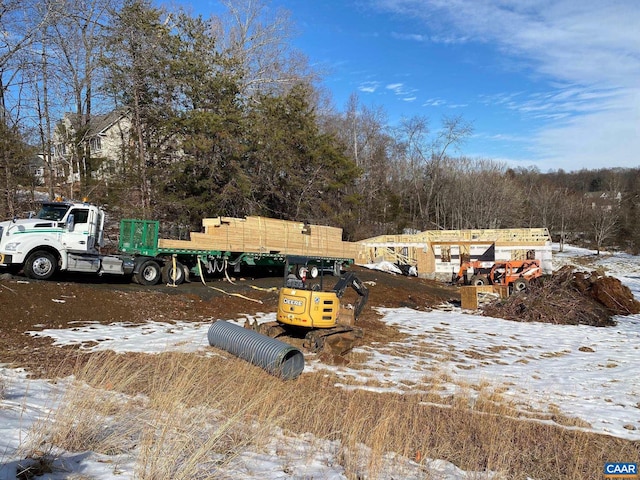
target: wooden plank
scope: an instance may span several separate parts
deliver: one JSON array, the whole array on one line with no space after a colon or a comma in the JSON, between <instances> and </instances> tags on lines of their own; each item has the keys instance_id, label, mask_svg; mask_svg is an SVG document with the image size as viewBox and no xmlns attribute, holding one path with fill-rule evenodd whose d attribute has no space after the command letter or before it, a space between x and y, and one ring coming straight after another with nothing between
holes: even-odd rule
<instances>
[{"instance_id":1,"label":"wooden plank","mask_svg":"<svg viewBox=\"0 0 640 480\"><path fill-rule=\"evenodd\" d=\"M507 298L509 295L509 286L489 285L485 285L481 286L464 286L460 287L461 297L461 309L476 310L480 307L479 294L485 294L496 295L502 298Z\"/></svg>"},{"instance_id":2,"label":"wooden plank","mask_svg":"<svg viewBox=\"0 0 640 480\"><path fill-rule=\"evenodd\" d=\"M461 308L469 310L477 310L478 308L477 287L473 286L460 286L461 300Z\"/></svg>"},{"instance_id":3,"label":"wooden plank","mask_svg":"<svg viewBox=\"0 0 640 480\"><path fill-rule=\"evenodd\" d=\"M430 273L435 271L435 256L432 248L428 247L424 248L420 248L416 249L416 266L418 273L418 275Z\"/></svg>"}]
</instances>

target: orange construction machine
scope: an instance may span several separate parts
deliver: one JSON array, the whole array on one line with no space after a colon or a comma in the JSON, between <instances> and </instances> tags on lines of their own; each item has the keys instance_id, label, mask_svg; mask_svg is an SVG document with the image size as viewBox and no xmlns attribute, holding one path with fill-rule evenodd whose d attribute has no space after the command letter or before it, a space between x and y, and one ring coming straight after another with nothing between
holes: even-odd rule
<instances>
[{"instance_id":1,"label":"orange construction machine","mask_svg":"<svg viewBox=\"0 0 640 480\"><path fill-rule=\"evenodd\" d=\"M453 275L453 283L459 283L462 279L465 284L478 286L487 285L492 285L509 286L514 292L519 292L527 289L531 280L540 277L543 273L539 260L532 259L528 260L520 260L498 261L493 262L473 261L462 262L458 273ZM473 269L473 274L470 279L467 279L468 270Z\"/></svg>"}]
</instances>

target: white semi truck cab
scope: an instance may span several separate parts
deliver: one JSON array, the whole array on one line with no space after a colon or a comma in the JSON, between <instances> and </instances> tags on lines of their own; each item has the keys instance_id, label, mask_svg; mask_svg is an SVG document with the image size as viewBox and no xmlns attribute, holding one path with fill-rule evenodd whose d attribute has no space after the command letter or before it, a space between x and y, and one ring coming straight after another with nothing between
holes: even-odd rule
<instances>
[{"instance_id":1,"label":"white semi truck cab","mask_svg":"<svg viewBox=\"0 0 640 480\"><path fill-rule=\"evenodd\" d=\"M40 211L34 216L24 219L15 218L9 221L0 222L0 266L7 268L14 273L22 269L27 277L47 280L57 271L127 274L133 272L133 265L128 265L126 259L119 256L104 256L99 253L104 243L104 231L105 214L102 208L86 202L60 201L44 202Z\"/></svg>"}]
</instances>

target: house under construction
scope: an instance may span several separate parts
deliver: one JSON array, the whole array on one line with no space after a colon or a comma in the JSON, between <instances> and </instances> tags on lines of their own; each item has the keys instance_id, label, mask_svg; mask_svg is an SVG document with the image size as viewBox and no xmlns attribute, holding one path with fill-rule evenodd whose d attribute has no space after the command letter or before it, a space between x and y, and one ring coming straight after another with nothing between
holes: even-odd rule
<instances>
[{"instance_id":1,"label":"house under construction","mask_svg":"<svg viewBox=\"0 0 640 480\"><path fill-rule=\"evenodd\" d=\"M491 262L500 260L539 259L544 273L552 273L552 255L551 240L548 230L543 228L530 228L526 229L491 229L426 231L409 235L384 235L359 241L358 256L355 261L360 264L375 263L384 261L415 266L420 277L442 280L450 280L453 272L457 272L462 262L475 260Z\"/></svg>"}]
</instances>

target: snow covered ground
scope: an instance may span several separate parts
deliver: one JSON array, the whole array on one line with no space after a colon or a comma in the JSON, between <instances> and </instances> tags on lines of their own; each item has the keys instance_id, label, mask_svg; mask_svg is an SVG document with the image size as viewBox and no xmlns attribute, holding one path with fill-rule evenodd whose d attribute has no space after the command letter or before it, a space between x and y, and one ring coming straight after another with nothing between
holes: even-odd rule
<instances>
[{"instance_id":1,"label":"snow covered ground","mask_svg":"<svg viewBox=\"0 0 640 480\"><path fill-rule=\"evenodd\" d=\"M357 349L363 362L355 367L327 366L310 357L306 359L305 372L329 369L344 380L343 387L410 393L424 391L441 393L443 399L457 392L494 391L523 411L536 410L543 422L546 414L558 413L581 420L578 428L640 441L640 385L637 381L640 356L640 315L616 318L618 326L605 328L514 322L470 314L457 310L423 312L405 309L382 309L383 320L408 334L406 341ZM210 323L172 323L152 322L142 325L113 324L104 326L87 320L70 329L33 331L32 335L52 337L58 345L78 344L92 350L109 349L121 352L157 352L171 350L212 354L206 338ZM294 437L277 430L266 451L244 453L227 467L230 478L303 478L344 479L344 471L335 457L339 449L334 443L304 436ZM0 367L0 379L5 386L4 398L0 404L0 479L14 478L20 450L33 422L47 417L66 384L26 380L24 372ZM588 259L589 269L604 268L607 274L619 278L640 299L640 258L623 254L602 254L597 258L588 250L566 247L564 252L554 252L554 269L566 264L583 265ZM65 464L66 472L49 474L46 478L69 478L69 471L78 471L90 478L114 478L113 467L100 455L91 452L77 453L64 452L59 461ZM383 462L389 471L408 479L425 477L424 467L406 459L388 455ZM446 462L435 460L427 465L434 477L448 479L480 478L477 472L465 472ZM118 462L119 478L132 478L131 460L123 459ZM274 320L274 314L261 314L252 319L261 322Z\"/></svg>"}]
</instances>

